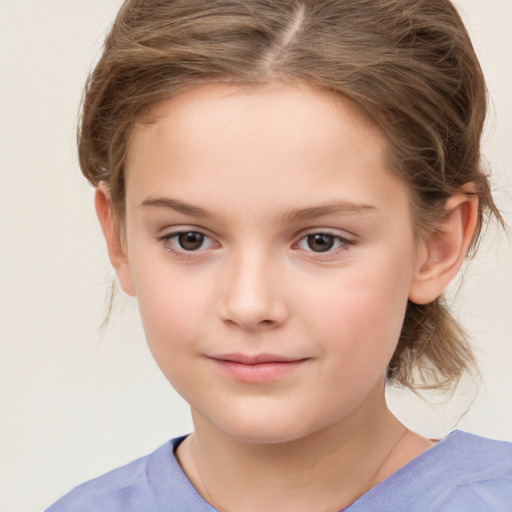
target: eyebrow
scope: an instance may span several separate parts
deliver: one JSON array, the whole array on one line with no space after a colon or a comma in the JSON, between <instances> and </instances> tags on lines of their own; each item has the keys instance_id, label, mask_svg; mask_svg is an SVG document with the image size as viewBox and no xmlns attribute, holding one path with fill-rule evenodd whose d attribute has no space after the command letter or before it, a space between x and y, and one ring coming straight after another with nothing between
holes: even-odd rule
<instances>
[{"instance_id":1,"label":"eyebrow","mask_svg":"<svg viewBox=\"0 0 512 512\"><path fill-rule=\"evenodd\" d=\"M147 198L141 202L141 206L153 208L163 208L170 209L189 216L207 218L213 218L216 216L212 211L177 200L169 198Z\"/></svg>"},{"instance_id":2,"label":"eyebrow","mask_svg":"<svg viewBox=\"0 0 512 512\"><path fill-rule=\"evenodd\" d=\"M374 212L378 211L377 207L363 203L360 204L347 201L338 201L316 206L309 207L305 208L288 210L283 217L285 221L302 220L308 220L331 215L342 214L348 215Z\"/></svg>"},{"instance_id":3,"label":"eyebrow","mask_svg":"<svg viewBox=\"0 0 512 512\"><path fill-rule=\"evenodd\" d=\"M290 222L298 220L309 220L330 215L343 214L348 215L377 212L379 210L374 206L363 203L355 203L347 201L338 201L310 207L286 210L281 217L285 222ZM214 219L212 218L221 217L211 210L197 206L176 199L156 197L158 198L147 198L140 203L143 207L168 209L194 217Z\"/></svg>"}]
</instances>

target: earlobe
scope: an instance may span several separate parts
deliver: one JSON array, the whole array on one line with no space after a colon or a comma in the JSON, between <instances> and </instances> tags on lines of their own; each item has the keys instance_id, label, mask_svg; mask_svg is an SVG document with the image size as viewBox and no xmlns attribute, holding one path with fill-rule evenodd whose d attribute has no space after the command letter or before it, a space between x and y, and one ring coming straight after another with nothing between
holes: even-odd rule
<instances>
[{"instance_id":1,"label":"earlobe","mask_svg":"<svg viewBox=\"0 0 512 512\"><path fill-rule=\"evenodd\" d=\"M131 296L135 296L135 291L128 259L120 238L113 216L110 197L110 191L106 183L102 181L98 184L95 194L95 208L107 246L109 257L118 278L120 285L124 292Z\"/></svg>"},{"instance_id":2,"label":"earlobe","mask_svg":"<svg viewBox=\"0 0 512 512\"><path fill-rule=\"evenodd\" d=\"M441 222L439 228L434 232L426 235L422 240L418 249L417 259L408 299L417 304L427 304L438 298L457 274L461 266L476 229L478 216L478 199L474 192L474 186L468 183L459 192L448 199L445 208L447 213Z\"/></svg>"}]
</instances>

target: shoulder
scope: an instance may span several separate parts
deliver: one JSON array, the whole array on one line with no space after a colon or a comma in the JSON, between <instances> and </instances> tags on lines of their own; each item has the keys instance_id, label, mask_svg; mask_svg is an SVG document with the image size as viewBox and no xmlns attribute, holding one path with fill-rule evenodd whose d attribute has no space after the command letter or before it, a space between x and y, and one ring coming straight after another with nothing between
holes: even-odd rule
<instances>
[{"instance_id":1,"label":"shoulder","mask_svg":"<svg viewBox=\"0 0 512 512\"><path fill-rule=\"evenodd\" d=\"M447 510L457 511L462 510L482 511L492 510L499 511L512 510L512 443L488 439L459 431L450 434L441 447L437 460L438 470L433 472L432 484L437 491L432 500L432 507L437 502ZM435 457L431 464L437 463Z\"/></svg>"},{"instance_id":2,"label":"shoulder","mask_svg":"<svg viewBox=\"0 0 512 512\"><path fill-rule=\"evenodd\" d=\"M504 441L499 441L486 438L460 431L454 431L439 444L439 449L437 455L446 459L445 469L456 474L466 475L469 473L474 474L474 478L479 478L485 474L497 476L505 474L508 478L512 477L512 443Z\"/></svg>"},{"instance_id":3,"label":"shoulder","mask_svg":"<svg viewBox=\"0 0 512 512\"><path fill-rule=\"evenodd\" d=\"M162 480L171 480L179 489L179 478L184 477L173 455L174 446L183 438L176 438L159 447L156 451L76 487L50 507L46 512L132 512L144 510L156 510L155 501L159 495L158 490ZM179 494L175 499L179 499Z\"/></svg>"},{"instance_id":4,"label":"shoulder","mask_svg":"<svg viewBox=\"0 0 512 512\"><path fill-rule=\"evenodd\" d=\"M512 511L512 443L492 440L460 431L454 431L441 441L382 482L353 504L353 508L347 509L355 512L372 510L400 512L463 512Z\"/></svg>"},{"instance_id":5,"label":"shoulder","mask_svg":"<svg viewBox=\"0 0 512 512\"><path fill-rule=\"evenodd\" d=\"M418 481L414 500L421 496L429 504L425 510L449 510L453 512L468 510L476 511L501 510L512 510L512 443L493 440L456 430L418 459L418 467L411 470L414 477L419 469L425 475L424 479Z\"/></svg>"},{"instance_id":6,"label":"shoulder","mask_svg":"<svg viewBox=\"0 0 512 512\"><path fill-rule=\"evenodd\" d=\"M135 460L128 464L78 486L73 489L49 508L47 512L95 511L114 512L121 511L119 504L125 502L136 502L139 507L150 500L146 472L148 456Z\"/></svg>"}]
</instances>

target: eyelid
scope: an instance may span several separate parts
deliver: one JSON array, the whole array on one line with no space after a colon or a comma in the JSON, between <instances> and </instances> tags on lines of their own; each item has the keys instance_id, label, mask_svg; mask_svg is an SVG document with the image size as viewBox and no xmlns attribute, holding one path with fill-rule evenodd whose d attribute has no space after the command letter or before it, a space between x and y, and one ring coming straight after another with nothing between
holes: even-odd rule
<instances>
[{"instance_id":1,"label":"eyelid","mask_svg":"<svg viewBox=\"0 0 512 512\"><path fill-rule=\"evenodd\" d=\"M358 240L358 236L345 230L342 230L334 228L329 228L316 227L312 228L309 228L302 231L296 236L297 240L301 240L306 237L310 235L319 234L323 234L332 236L343 240L348 243L354 243Z\"/></svg>"},{"instance_id":2,"label":"eyelid","mask_svg":"<svg viewBox=\"0 0 512 512\"><path fill-rule=\"evenodd\" d=\"M191 232L198 233L207 237L211 239L216 240L216 235L206 228L190 224L179 224L177 225L168 225L159 230L159 233L156 238L161 239L167 239L182 233L187 233Z\"/></svg>"}]
</instances>

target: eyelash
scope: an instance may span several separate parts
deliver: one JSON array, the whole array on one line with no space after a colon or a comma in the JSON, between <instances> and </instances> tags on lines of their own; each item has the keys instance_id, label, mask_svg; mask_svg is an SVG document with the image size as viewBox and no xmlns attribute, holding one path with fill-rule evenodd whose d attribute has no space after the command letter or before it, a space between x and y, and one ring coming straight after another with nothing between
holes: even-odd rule
<instances>
[{"instance_id":1,"label":"eyelash","mask_svg":"<svg viewBox=\"0 0 512 512\"><path fill-rule=\"evenodd\" d=\"M210 236L198 230L189 229L191 230L183 230L174 232L158 237L158 241L161 242L165 250L184 259L197 257L200 252L206 249L201 249L205 240L213 241L213 245L218 245ZM300 242L307 241L308 237L321 235L333 238L333 244L340 244L333 251L331 247L324 251L315 252L317 251L302 249L307 253L314 255L315 258L327 260L338 255L340 252L348 250L352 246L356 244L356 241L348 238L325 231L320 230L318 231L311 231L302 235L300 239L292 247L299 247ZM177 249L178 241L172 241L182 235L188 234L199 235L203 237L203 242L200 247L194 250L188 250L183 248Z\"/></svg>"}]
</instances>

